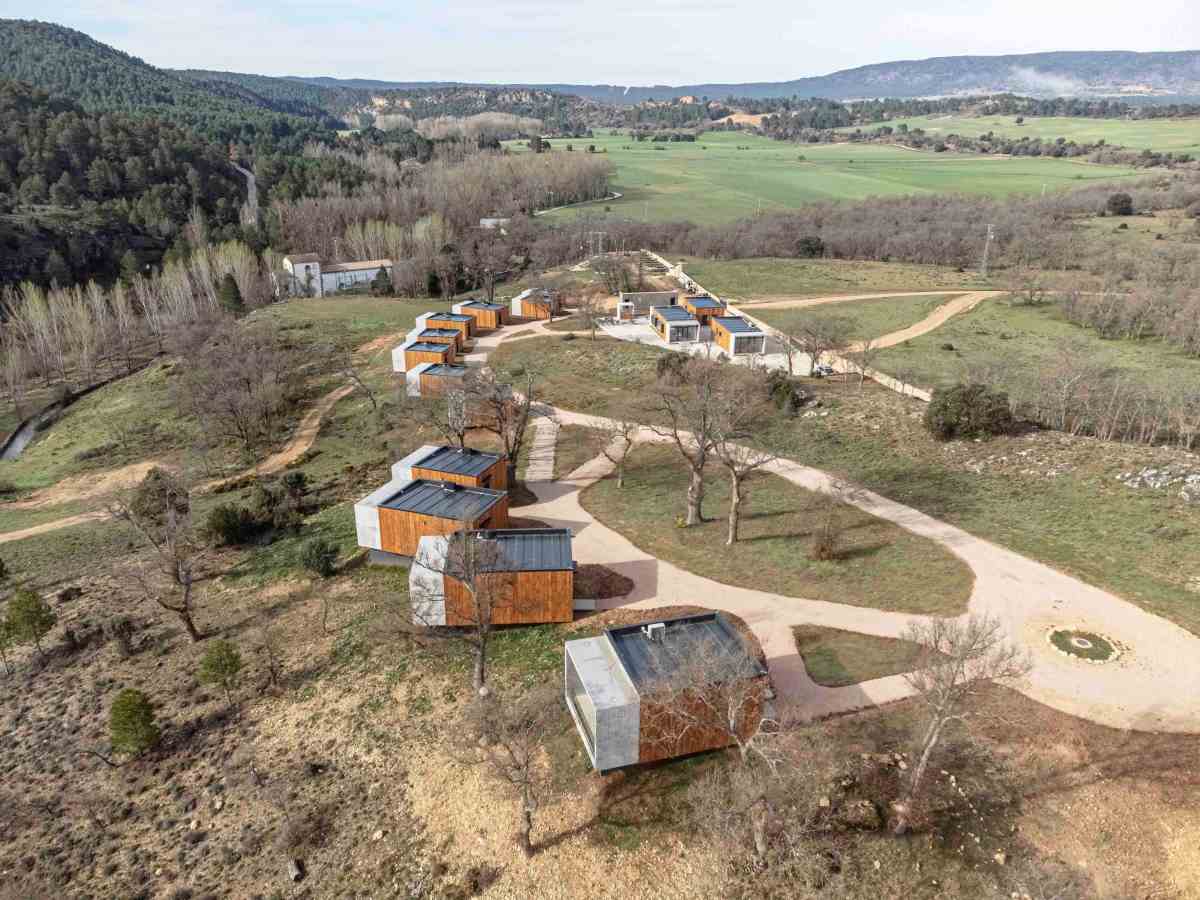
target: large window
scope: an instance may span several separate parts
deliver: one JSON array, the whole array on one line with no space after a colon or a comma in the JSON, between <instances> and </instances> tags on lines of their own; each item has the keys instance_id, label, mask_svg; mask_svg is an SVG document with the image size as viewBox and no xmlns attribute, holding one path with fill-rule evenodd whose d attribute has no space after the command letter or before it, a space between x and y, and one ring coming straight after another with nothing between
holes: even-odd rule
<instances>
[{"instance_id":1,"label":"large window","mask_svg":"<svg viewBox=\"0 0 1200 900\"><path fill-rule=\"evenodd\" d=\"M573 710L581 731L582 736L593 758L596 752L595 733L595 721L596 717L594 705L587 693L569 657L566 666L566 677L567 699Z\"/></svg>"}]
</instances>

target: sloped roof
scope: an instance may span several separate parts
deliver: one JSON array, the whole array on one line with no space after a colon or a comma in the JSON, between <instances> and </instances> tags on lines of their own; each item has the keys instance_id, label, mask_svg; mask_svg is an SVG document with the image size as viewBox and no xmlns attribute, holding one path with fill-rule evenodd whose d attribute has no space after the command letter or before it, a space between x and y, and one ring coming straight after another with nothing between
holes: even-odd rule
<instances>
[{"instance_id":1,"label":"sloped roof","mask_svg":"<svg viewBox=\"0 0 1200 900\"><path fill-rule=\"evenodd\" d=\"M427 328L418 333L418 338L438 337L457 338L461 333L456 329Z\"/></svg>"},{"instance_id":2,"label":"sloped roof","mask_svg":"<svg viewBox=\"0 0 1200 900\"><path fill-rule=\"evenodd\" d=\"M441 321L472 322L474 317L468 315L455 313L448 311L443 312L432 312L428 314L426 321Z\"/></svg>"},{"instance_id":3,"label":"sloped roof","mask_svg":"<svg viewBox=\"0 0 1200 900\"><path fill-rule=\"evenodd\" d=\"M470 308L496 311L506 309L504 305L478 300L464 301L463 306Z\"/></svg>"},{"instance_id":4,"label":"sloped roof","mask_svg":"<svg viewBox=\"0 0 1200 900\"><path fill-rule=\"evenodd\" d=\"M412 463L413 467L446 473L473 476L481 475L502 459L502 456L468 448L459 448L443 445L418 461Z\"/></svg>"},{"instance_id":5,"label":"sloped roof","mask_svg":"<svg viewBox=\"0 0 1200 900\"><path fill-rule=\"evenodd\" d=\"M551 571L570 570L573 566L570 529L517 529L483 530L472 533L483 539L496 542L498 560L488 566L491 571Z\"/></svg>"},{"instance_id":6,"label":"sloped roof","mask_svg":"<svg viewBox=\"0 0 1200 900\"><path fill-rule=\"evenodd\" d=\"M421 374L442 377L466 377L468 371L468 367L464 365L452 364L442 364L426 364L429 366L422 370Z\"/></svg>"},{"instance_id":7,"label":"sloped roof","mask_svg":"<svg viewBox=\"0 0 1200 900\"><path fill-rule=\"evenodd\" d=\"M506 496L506 492L482 488L466 487L421 479L410 482L395 494L379 504L383 508L460 521L472 521L479 518Z\"/></svg>"},{"instance_id":8,"label":"sloped roof","mask_svg":"<svg viewBox=\"0 0 1200 900\"><path fill-rule=\"evenodd\" d=\"M390 259L377 259L375 260L359 261L331 264L323 267L323 272L330 273L376 269L393 267Z\"/></svg>"},{"instance_id":9,"label":"sloped roof","mask_svg":"<svg viewBox=\"0 0 1200 900\"><path fill-rule=\"evenodd\" d=\"M289 254L284 258L294 264L301 263L301 264L319 262L319 255L315 253L310 253L306 254Z\"/></svg>"},{"instance_id":10,"label":"sloped roof","mask_svg":"<svg viewBox=\"0 0 1200 900\"><path fill-rule=\"evenodd\" d=\"M414 343L406 345L404 351L426 352L447 353L451 350L450 345L424 342L423 342L418 341Z\"/></svg>"}]
</instances>

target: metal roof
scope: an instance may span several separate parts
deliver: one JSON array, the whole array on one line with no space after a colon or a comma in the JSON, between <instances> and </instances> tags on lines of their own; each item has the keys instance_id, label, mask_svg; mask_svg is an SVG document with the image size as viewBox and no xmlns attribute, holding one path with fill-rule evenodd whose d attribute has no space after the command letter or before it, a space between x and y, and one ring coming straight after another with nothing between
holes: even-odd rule
<instances>
[{"instance_id":1,"label":"metal roof","mask_svg":"<svg viewBox=\"0 0 1200 900\"><path fill-rule=\"evenodd\" d=\"M432 312L427 315L427 321L441 321L472 322L474 317L465 314L461 314L450 312Z\"/></svg>"},{"instance_id":2,"label":"metal roof","mask_svg":"<svg viewBox=\"0 0 1200 900\"><path fill-rule=\"evenodd\" d=\"M297 254L285 256L285 259L295 264L298 263L308 263L319 262L319 255L315 253L307 253L303 254Z\"/></svg>"},{"instance_id":3,"label":"metal roof","mask_svg":"<svg viewBox=\"0 0 1200 900\"><path fill-rule=\"evenodd\" d=\"M542 529L519 529L481 530L472 533L482 539L496 542L498 553L497 563L488 565L490 571L547 571L570 570L573 566L571 543L571 531L567 529L546 528Z\"/></svg>"},{"instance_id":4,"label":"metal roof","mask_svg":"<svg viewBox=\"0 0 1200 900\"><path fill-rule=\"evenodd\" d=\"M711 673L719 677L736 678L752 672L757 675L766 674L758 660L750 655L741 636L720 613L715 612L663 620L650 620L644 623L607 629L606 634L630 679L636 686L653 688L656 682L668 679L703 655L711 658L715 671ZM643 627L657 622L666 626L662 641L650 640L642 631Z\"/></svg>"},{"instance_id":5,"label":"metal roof","mask_svg":"<svg viewBox=\"0 0 1200 900\"><path fill-rule=\"evenodd\" d=\"M668 321L681 321L694 322L696 321L691 313L679 306L659 306L651 308L652 314L656 314L662 319Z\"/></svg>"},{"instance_id":6,"label":"metal roof","mask_svg":"<svg viewBox=\"0 0 1200 900\"><path fill-rule=\"evenodd\" d=\"M485 301L475 300L467 301L462 305L471 308L496 311L505 309L504 305L493 303L489 303Z\"/></svg>"},{"instance_id":7,"label":"metal roof","mask_svg":"<svg viewBox=\"0 0 1200 900\"><path fill-rule=\"evenodd\" d=\"M443 445L418 461L412 463L412 467L427 469L445 473L473 476L481 475L502 459L500 455L484 452L468 448L459 448Z\"/></svg>"},{"instance_id":8,"label":"metal roof","mask_svg":"<svg viewBox=\"0 0 1200 900\"><path fill-rule=\"evenodd\" d=\"M405 486L398 492L378 505L384 508L461 521L472 521L479 518L506 496L506 492L482 488L468 487L426 480L415 480Z\"/></svg>"},{"instance_id":9,"label":"metal roof","mask_svg":"<svg viewBox=\"0 0 1200 900\"><path fill-rule=\"evenodd\" d=\"M689 296L684 298L684 302L694 308L724 308L724 304L711 296L703 295L701 296Z\"/></svg>"},{"instance_id":10,"label":"metal roof","mask_svg":"<svg viewBox=\"0 0 1200 900\"><path fill-rule=\"evenodd\" d=\"M421 371L421 375L427 375L443 377L466 377L468 367L464 365L450 364L425 364L429 367Z\"/></svg>"},{"instance_id":11,"label":"metal roof","mask_svg":"<svg viewBox=\"0 0 1200 900\"><path fill-rule=\"evenodd\" d=\"M426 328L419 333L418 338L433 337L440 337L457 338L461 333L456 329Z\"/></svg>"},{"instance_id":12,"label":"metal roof","mask_svg":"<svg viewBox=\"0 0 1200 900\"><path fill-rule=\"evenodd\" d=\"M714 317L714 321L720 324L721 327L732 334L749 334L760 335L764 333L761 330L744 319L736 316L723 316L719 317Z\"/></svg>"},{"instance_id":13,"label":"metal roof","mask_svg":"<svg viewBox=\"0 0 1200 900\"><path fill-rule=\"evenodd\" d=\"M432 352L445 353L450 351L451 345L422 342L419 341L403 347L407 351L424 352Z\"/></svg>"},{"instance_id":14,"label":"metal roof","mask_svg":"<svg viewBox=\"0 0 1200 900\"><path fill-rule=\"evenodd\" d=\"M330 273L386 268L390 268L393 265L391 259L377 259L373 260L358 261L330 264L323 267L323 271Z\"/></svg>"}]
</instances>

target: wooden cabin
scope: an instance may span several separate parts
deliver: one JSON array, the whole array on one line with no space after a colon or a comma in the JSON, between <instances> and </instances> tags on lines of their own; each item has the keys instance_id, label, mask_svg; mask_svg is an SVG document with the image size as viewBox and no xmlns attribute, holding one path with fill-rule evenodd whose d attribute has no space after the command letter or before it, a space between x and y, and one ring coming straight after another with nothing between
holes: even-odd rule
<instances>
[{"instance_id":1,"label":"wooden cabin","mask_svg":"<svg viewBox=\"0 0 1200 900\"><path fill-rule=\"evenodd\" d=\"M650 326L666 343L690 343L699 340L701 326L697 319L680 306L653 307L650 312Z\"/></svg>"},{"instance_id":2,"label":"wooden cabin","mask_svg":"<svg viewBox=\"0 0 1200 900\"><path fill-rule=\"evenodd\" d=\"M457 329L461 335L460 347L465 346L474 333L474 326L475 320L473 316L448 312L429 312L417 317L415 327L419 329L429 328L446 329Z\"/></svg>"},{"instance_id":3,"label":"wooden cabin","mask_svg":"<svg viewBox=\"0 0 1200 900\"><path fill-rule=\"evenodd\" d=\"M690 679L705 679L694 687L711 700L713 690L746 699L739 705L746 737L761 717L762 707L770 696L770 684L763 662L733 625L720 613L714 612L611 628L599 636L565 642L564 689L566 702L594 768L602 772L636 764L652 762L725 747L733 742L726 730L706 723L698 697L692 700L694 716L682 717L678 704L689 704Z\"/></svg>"},{"instance_id":4,"label":"wooden cabin","mask_svg":"<svg viewBox=\"0 0 1200 900\"><path fill-rule=\"evenodd\" d=\"M415 624L465 626L474 624L480 602L486 604L492 624L509 625L571 622L574 614L574 570L570 530L563 528L477 530L452 536L429 536L422 538L410 572L410 594ZM466 549L462 541L477 541L468 551L478 568L471 578L472 590L461 571Z\"/></svg>"},{"instance_id":5,"label":"wooden cabin","mask_svg":"<svg viewBox=\"0 0 1200 900\"><path fill-rule=\"evenodd\" d=\"M393 370L397 372L406 372L418 365L425 363L448 365L454 365L457 361L457 355L454 347L450 344L441 344L422 341L407 340L402 344L392 350Z\"/></svg>"},{"instance_id":6,"label":"wooden cabin","mask_svg":"<svg viewBox=\"0 0 1200 900\"><path fill-rule=\"evenodd\" d=\"M476 300L471 300L456 304L451 308L455 314L472 316L475 321L475 329L476 333L496 330L509 323L509 307L499 304Z\"/></svg>"},{"instance_id":7,"label":"wooden cabin","mask_svg":"<svg viewBox=\"0 0 1200 900\"><path fill-rule=\"evenodd\" d=\"M456 328L449 328L445 329L433 327L427 327L423 329L415 329L408 334L409 339L422 343L433 343L451 345L458 353L462 348L462 332Z\"/></svg>"},{"instance_id":8,"label":"wooden cabin","mask_svg":"<svg viewBox=\"0 0 1200 900\"><path fill-rule=\"evenodd\" d=\"M528 289L511 300L510 312L512 317L519 318L541 320L548 320L561 313L561 305L558 295L549 291L537 289Z\"/></svg>"},{"instance_id":9,"label":"wooden cabin","mask_svg":"<svg viewBox=\"0 0 1200 900\"><path fill-rule=\"evenodd\" d=\"M502 454L496 454L469 448L461 448L444 445L425 445L392 465L392 481L407 481L424 480L449 482L465 486L507 490L507 457Z\"/></svg>"},{"instance_id":10,"label":"wooden cabin","mask_svg":"<svg viewBox=\"0 0 1200 900\"><path fill-rule=\"evenodd\" d=\"M470 368L464 365L454 364L441 364L421 363L406 371L405 376L407 397L440 397L453 390L463 390Z\"/></svg>"},{"instance_id":11,"label":"wooden cabin","mask_svg":"<svg viewBox=\"0 0 1200 900\"><path fill-rule=\"evenodd\" d=\"M711 319L712 336L715 343L730 356L749 354L760 354L765 352L765 333L744 318L736 316L718 316Z\"/></svg>"},{"instance_id":12,"label":"wooden cabin","mask_svg":"<svg viewBox=\"0 0 1200 900\"><path fill-rule=\"evenodd\" d=\"M708 295L690 295L683 297L679 305L689 313L700 323L701 327L708 327L711 319L716 316L725 315L725 306L721 301Z\"/></svg>"},{"instance_id":13,"label":"wooden cabin","mask_svg":"<svg viewBox=\"0 0 1200 900\"><path fill-rule=\"evenodd\" d=\"M406 481L393 480L355 504L355 519L359 546L370 549L372 561L389 562L399 557L411 558L415 553L421 538L430 535L449 535L461 529L495 529L508 527L508 496L507 491L463 486L454 483L424 480Z\"/></svg>"}]
</instances>

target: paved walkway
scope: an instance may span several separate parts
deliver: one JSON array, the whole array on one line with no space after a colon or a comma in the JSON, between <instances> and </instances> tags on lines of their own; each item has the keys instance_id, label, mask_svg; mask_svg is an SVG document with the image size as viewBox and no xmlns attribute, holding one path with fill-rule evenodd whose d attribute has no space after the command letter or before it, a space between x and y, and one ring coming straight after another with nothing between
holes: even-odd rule
<instances>
[{"instance_id":1,"label":"paved walkway","mask_svg":"<svg viewBox=\"0 0 1200 900\"><path fill-rule=\"evenodd\" d=\"M968 612L998 618L1011 641L1027 649L1034 665L1028 677L1013 687L1056 709L1113 727L1179 732L1200 732L1200 638L1114 595L874 493L861 490L850 501L859 508L937 542L964 561L976 576ZM901 675L840 688L823 688L809 679L790 632L793 625L817 624L886 637L898 637L915 617L865 608L794 598L717 583L652 557L592 517L579 503L579 492L611 470L612 464L601 455L555 483L532 485L539 503L524 510L527 515L575 531L574 553L580 563L603 564L630 578L636 586L630 595L610 605L650 608L663 605L694 604L725 610L743 618L761 641L779 697L810 718L901 699L911 692ZM1063 656L1049 645L1046 634L1053 627L1081 627L1111 636L1125 646L1117 661L1099 666ZM821 471L781 459L767 470L809 490L829 490L832 479ZM601 427L604 419L556 409L559 423ZM645 430L639 440L663 440Z\"/></svg>"},{"instance_id":2,"label":"paved walkway","mask_svg":"<svg viewBox=\"0 0 1200 900\"><path fill-rule=\"evenodd\" d=\"M527 484L553 481L557 439L560 425L552 415L545 415L534 420L533 424L534 430L524 479Z\"/></svg>"}]
</instances>

